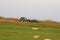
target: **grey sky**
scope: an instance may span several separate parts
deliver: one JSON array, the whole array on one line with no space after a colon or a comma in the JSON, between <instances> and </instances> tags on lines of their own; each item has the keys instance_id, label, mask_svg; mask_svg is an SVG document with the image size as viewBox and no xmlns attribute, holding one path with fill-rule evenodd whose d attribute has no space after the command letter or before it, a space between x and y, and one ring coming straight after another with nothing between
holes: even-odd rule
<instances>
[{"instance_id":1,"label":"grey sky","mask_svg":"<svg viewBox=\"0 0 60 40\"><path fill-rule=\"evenodd\" d=\"M0 16L9 17L17 17L15 18L20 17L24 16L24 17L38 19L43 20L48 19L56 21L60 21L60 0L0 0Z\"/></svg>"}]
</instances>

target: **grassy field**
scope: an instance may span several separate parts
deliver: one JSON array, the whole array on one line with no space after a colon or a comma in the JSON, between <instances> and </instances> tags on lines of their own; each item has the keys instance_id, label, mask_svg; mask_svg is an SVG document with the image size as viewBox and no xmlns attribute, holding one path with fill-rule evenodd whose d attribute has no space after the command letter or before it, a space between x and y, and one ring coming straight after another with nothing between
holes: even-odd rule
<instances>
[{"instance_id":1,"label":"grassy field","mask_svg":"<svg viewBox=\"0 0 60 40\"><path fill-rule=\"evenodd\" d=\"M46 27L46 26L49 26L50 25L50 26L53 26L49 24L49 25L43 25L42 23L41 24L39 24L38 25L34 23L35 25L33 25L33 23L32 24L30 23L28 25L25 23L26 24L23 23L19 25L20 24L17 25L12 23L12 24L7 23L5 24L5 23L0 23L0 40L44 40L45 38L48 38L53 40L60 40L60 29L59 26L57 25L57 28L56 27L54 28L54 27ZM37 30L35 31L35 30L32 30L32 27L37 27L38 26L38 28L40 28L40 30ZM39 39L35 39L33 38L34 35L39 35L40 37ZM24 26L21 25L24 24ZM53 24L55 26L55 24ZM27 26L26 25L27 25ZM41 26L42 26L42 27ZM45 27L44 27L45 26Z\"/></svg>"}]
</instances>

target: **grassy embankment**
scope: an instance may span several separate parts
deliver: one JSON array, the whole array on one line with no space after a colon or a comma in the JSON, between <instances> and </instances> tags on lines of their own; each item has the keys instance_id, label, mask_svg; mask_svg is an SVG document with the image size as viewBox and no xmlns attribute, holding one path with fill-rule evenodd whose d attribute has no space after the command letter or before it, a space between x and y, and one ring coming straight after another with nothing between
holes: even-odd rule
<instances>
[{"instance_id":1,"label":"grassy embankment","mask_svg":"<svg viewBox=\"0 0 60 40\"><path fill-rule=\"evenodd\" d=\"M0 22L0 40L44 40L45 38L49 38L53 40L60 40L60 24L52 23L41 23L43 22L39 23L35 23L23 22L16 23L6 22ZM33 35L40 35L40 38L38 39L33 39ZM41 28L39 29L41 30L37 30L35 31L30 28L35 27Z\"/></svg>"}]
</instances>

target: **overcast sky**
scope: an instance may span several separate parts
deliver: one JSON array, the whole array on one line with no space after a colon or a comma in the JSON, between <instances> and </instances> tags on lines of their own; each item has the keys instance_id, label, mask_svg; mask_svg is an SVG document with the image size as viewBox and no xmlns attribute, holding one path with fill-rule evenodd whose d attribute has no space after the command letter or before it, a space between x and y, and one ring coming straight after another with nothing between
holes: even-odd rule
<instances>
[{"instance_id":1,"label":"overcast sky","mask_svg":"<svg viewBox=\"0 0 60 40\"><path fill-rule=\"evenodd\" d=\"M0 0L0 16L7 17L16 17L14 18L20 17L24 17L31 18L35 19L44 20L48 19L49 21L49 19L52 20L56 21L60 21L60 0Z\"/></svg>"}]
</instances>

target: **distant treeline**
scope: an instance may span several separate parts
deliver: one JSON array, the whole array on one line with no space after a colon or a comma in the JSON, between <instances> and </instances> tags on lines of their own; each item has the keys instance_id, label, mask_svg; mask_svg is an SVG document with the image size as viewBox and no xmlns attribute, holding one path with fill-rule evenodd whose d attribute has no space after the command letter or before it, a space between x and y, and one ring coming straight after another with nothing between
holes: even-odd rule
<instances>
[{"instance_id":1,"label":"distant treeline","mask_svg":"<svg viewBox=\"0 0 60 40\"><path fill-rule=\"evenodd\" d=\"M48 23L60 23L60 22L58 22L50 20L43 20L45 21L33 19L28 19L25 17L20 17L19 19L17 18L9 18L1 17L0 15L0 21L5 21L3 20L10 21L8 20L13 21L17 22L15 21L22 22L34 22L39 23L43 22Z\"/></svg>"}]
</instances>

